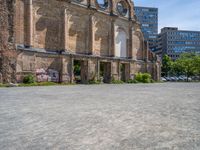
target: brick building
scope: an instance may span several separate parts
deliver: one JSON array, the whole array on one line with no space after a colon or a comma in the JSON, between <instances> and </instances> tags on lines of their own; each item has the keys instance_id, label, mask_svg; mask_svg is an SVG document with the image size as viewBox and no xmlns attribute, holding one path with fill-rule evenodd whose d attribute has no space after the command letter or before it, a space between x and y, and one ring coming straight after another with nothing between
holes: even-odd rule
<instances>
[{"instance_id":1,"label":"brick building","mask_svg":"<svg viewBox=\"0 0 200 150\"><path fill-rule=\"evenodd\" d=\"M11 36L3 39L5 40L12 39L6 45L12 44L14 50L10 52L15 55L10 58L15 58L15 61L10 60L15 65L8 64L13 69L10 73L15 75L7 78L16 78L16 82L21 82L24 75L31 73L35 75L37 79L43 80L44 76L48 74L53 80L63 82L74 82L76 74L74 68L78 65L80 69L80 79L82 83L86 83L90 80L98 79L102 76L105 82L110 82L112 79L125 81L134 78L135 73L140 72L149 72L155 80L159 80L160 76L160 64L155 54L149 51L147 43L145 41L138 22L136 20L134 10L134 3L130 0L89 0L34 0L10 0L14 4L10 8L6 0L1 0L5 5L0 5L7 10L0 9L0 13L5 13L5 19L7 23L6 33ZM9 73L2 73L1 65L0 67L2 76L4 83L12 80L5 80ZM7 52L9 48L3 48L0 52ZM5 57L2 55L0 60ZM13 16L9 18L12 13Z\"/></svg>"}]
</instances>

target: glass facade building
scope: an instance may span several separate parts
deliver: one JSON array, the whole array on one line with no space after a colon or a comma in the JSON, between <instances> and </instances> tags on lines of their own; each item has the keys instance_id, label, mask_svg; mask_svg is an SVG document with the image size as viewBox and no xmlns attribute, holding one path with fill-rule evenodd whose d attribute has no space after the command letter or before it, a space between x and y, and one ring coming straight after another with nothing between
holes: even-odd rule
<instances>
[{"instance_id":1,"label":"glass facade building","mask_svg":"<svg viewBox=\"0 0 200 150\"><path fill-rule=\"evenodd\" d=\"M192 52L199 53L200 55L200 31L192 31L178 30L178 28L168 27L166 27L161 29L161 33L158 36L158 42L157 44L156 53L160 55L161 56L165 54L166 54L172 58L174 60L175 60L179 57L181 53L186 52Z\"/></svg>"},{"instance_id":2,"label":"glass facade building","mask_svg":"<svg viewBox=\"0 0 200 150\"><path fill-rule=\"evenodd\" d=\"M146 7L141 7L135 6L135 13L138 21L140 22L142 31L144 35L145 40L149 42L149 48L153 51L155 51L156 45L156 41L158 33L158 8Z\"/></svg>"}]
</instances>

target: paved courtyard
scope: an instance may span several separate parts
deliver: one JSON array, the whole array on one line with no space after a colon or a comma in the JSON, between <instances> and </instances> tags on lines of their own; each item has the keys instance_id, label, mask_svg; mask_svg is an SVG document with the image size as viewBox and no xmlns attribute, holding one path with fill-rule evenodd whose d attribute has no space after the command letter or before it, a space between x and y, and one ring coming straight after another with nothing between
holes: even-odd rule
<instances>
[{"instance_id":1,"label":"paved courtyard","mask_svg":"<svg viewBox=\"0 0 200 150\"><path fill-rule=\"evenodd\" d=\"M142 150L146 149L151 150L200 150L200 83L164 83L162 84L140 84L108 85L86 85L64 86L42 87L12 88L0 88L0 150L42 150L46 149L77 150Z\"/></svg>"}]
</instances>

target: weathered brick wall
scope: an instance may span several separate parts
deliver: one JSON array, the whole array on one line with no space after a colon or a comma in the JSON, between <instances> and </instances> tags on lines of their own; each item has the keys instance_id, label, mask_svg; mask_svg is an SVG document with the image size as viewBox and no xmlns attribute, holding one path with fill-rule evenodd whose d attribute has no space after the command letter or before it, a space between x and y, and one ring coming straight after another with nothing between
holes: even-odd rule
<instances>
[{"instance_id":1,"label":"weathered brick wall","mask_svg":"<svg viewBox=\"0 0 200 150\"><path fill-rule=\"evenodd\" d=\"M143 34L139 31L135 31L133 35L132 36L133 48L133 52L132 56L133 55L132 57L138 60L143 60L144 56L144 46L143 48L144 41L142 35Z\"/></svg>"},{"instance_id":2,"label":"weathered brick wall","mask_svg":"<svg viewBox=\"0 0 200 150\"><path fill-rule=\"evenodd\" d=\"M15 43L18 44L24 44L25 38L24 40L25 36L25 28L24 21L26 12L25 9L25 5L23 0L17 0L15 4L15 22L14 20L15 24Z\"/></svg>"},{"instance_id":3,"label":"weathered brick wall","mask_svg":"<svg viewBox=\"0 0 200 150\"><path fill-rule=\"evenodd\" d=\"M52 69L55 70L61 74L62 74L62 60L60 56L56 55L45 54L41 53L27 52L23 52L19 53L18 51L17 68L16 66L17 76L17 82L22 82L23 77L28 74L30 73L35 75L37 70L40 69L44 69L42 70L48 71L48 69ZM67 67L66 65L65 67Z\"/></svg>"},{"instance_id":4,"label":"weathered brick wall","mask_svg":"<svg viewBox=\"0 0 200 150\"><path fill-rule=\"evenodd\" d=\"M50 0L46 1L42 0L35 0L37 1L33 1L33 8L32 6L33 12L32 11L33 19L33 47L39 48L43 48L53 50L58 50L62 49L61 45L62 45L61 35L63 31L62 30L62 26L61 26L63 21L62 18L61 10L59 6L59 2L55 0ZM27 17L25 21L29 20L28 19Z\"/></svg>"},{"instance_id":5,"label":"weathered brick wall","mask_svg":"<svg viewBox=\"0 0 200 150\"><path fill-rule=\"evenodd\" d=\"M108 17L106 17L102 15L99 14L95 16L95 20L96 20L93 29L94 27L94 48L93 46L94 52L95 54L101 56L99 55L104 56L109 56L109 35L111 34L109 29L111 28L111 24Z\"/></svg>"},{"instance_id":6,"label":"weathered brick wall","mask_svg":"<svg viewBox=\"0 0 200 150\"><path fill-rule=\"evenodd\" d=\"M0 73L2 77L2 81L5 82L15 82L16 58L16 54L14 46L14 5L15 1L13 0L0 0Z\"/></svg>"},{"instance_id":7,"label":"weathered brick wall","mask_svg":"<svg viewBox=\"0 0 200 150\"><path fill-rule=\"evenodd\" d=\"M68 25L68 30L69 34L68 41L69 46L69 50L73 51L77 53L87 53L86 45L87 41L87 37L88 35L87 30L89 26L88 24L89 18L86 11L80 9L80 11L72 9L70 15Z\"/></svg>"}]
</instances>

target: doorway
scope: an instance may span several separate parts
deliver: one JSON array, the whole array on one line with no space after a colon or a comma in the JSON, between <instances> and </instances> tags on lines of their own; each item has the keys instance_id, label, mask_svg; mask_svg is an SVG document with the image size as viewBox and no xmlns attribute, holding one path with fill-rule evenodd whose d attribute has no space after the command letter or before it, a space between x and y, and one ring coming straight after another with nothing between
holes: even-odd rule
<instances>
[{"instance_id":1,"label":"doorway","mask_svg":"<svg viewBox=\"0 0 200 150\"><path fill-rule=\"evenodd\" d=\"M88 68L88 64L87 61L81 60L74 60L73 68L74 76L74 82L79 84L83 83L87 83L87 79L88 73L87 75L88 71L87 73Z\"/></svg>"},{"instance_id":2,"label":"doorway","mask_svg":"<svg viewBox=\"0 0 200 150\"><path fill-rule=\"evenodd\" d=\"M129 70L130 72L129 68L129 64L127 63L121 63L120 66L120 77L121 81L124 81L125 82L129 80Z\"/></svg>"},{"instance_id":3,"label":"doorway","mask_svg":"<svg viewBox=\"0 0 200 150\"><path fill-rule=\"evenodd\" d=\"M109 62L100 62L100 78L102 78L104 83L110 83L111 81L111 63Z\"/></svg>"}]
</instances>

